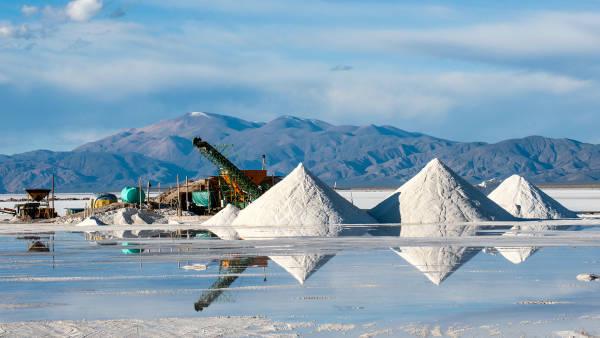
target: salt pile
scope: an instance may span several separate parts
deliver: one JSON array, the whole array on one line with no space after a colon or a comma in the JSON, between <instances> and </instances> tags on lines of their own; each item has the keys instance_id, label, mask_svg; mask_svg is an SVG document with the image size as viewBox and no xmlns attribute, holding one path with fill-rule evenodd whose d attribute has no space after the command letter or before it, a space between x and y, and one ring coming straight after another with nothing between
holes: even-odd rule
<instances>
[{"instance_id":1,"label":"salt pile","mask_svg":"<svg viewBox=\"0 0 600 338\"><path fill-rule=\"evenodd\" d=\"M479 249L460 246L437 247L404 247L393 249L392 250L420 271L433 283L439 285L461 266L477 254ZM451 237L474 236L476 232L475 228L470 226L444 225L439 226L435 225L408 225L402 227L400 237Z\"/></svg>"},{"instance_id":2,"label":"salt pile","mask_svg":"<svg viewBox=\"0 0 600 338\"><path fill-rule=\"evenodd\" d=\"M208 227L209 232L210 231L220 238L224 240L235 240L239 239L237 232L231 226L233 222L237 217L240 211L238 208L230 204L228 205L208 220L201 224L206 225L213 226L215 227Z\"/></svg>"},{"instance_id":3,"label":"salt pile","mask_svg":"<svg viewBox=\"0 0 600 338\"><path fill-rule=\"evenodd\" d=\"M259 238L270 238L300 236L338 236L342 229L342 224L366 224L375 223L374 219L361 210L357 208L316 177L300 163L290 174L247 207L239 212L238 217L232 222L240 237L244 239ZM332 257L328 255L311 254L298 256L270 256L270 259L282 267L302 284L313 273Z\"/></svg>"},{"instance_id":4,"label":"salt pile","mask_svg":"<svg viewBox=\"0 0 600 338\"><path fill-rule=\"evenodd\" d=\"M512 175L501 183L497 188L488 195L489 198L513 215L520 218L543 219L577 218L577 214L567 209L558 202L546 194L540 189L526 180L526 179L518 175Z\"/></svg>"},{"instance_id":5,"label":"salt pile","mask_svg":"<svg viewBox=\"0 0 600 338\"><path fill-rule=\"evenodd\" d=\"M238 216L233 223L241 238L296 236L337 236L342 229L342 224L368 224L377 223L374 219L341 196L306 169L303 165L299 164L290 174L247 207L239 212Z\"/></svg>"},{"instance_id":6,"label":"salt pile","mask_svg":"<svg viewBox=\"0 0 600 338\"><path fill-rule=\"evenodd\" d=\"M406 223L430 223L515 220L512 216L455 173L437 158L431 161L416 175L399 188L396 192L371 210L371 213L381 220Z\"/></svg>"},{"instance_id":7,"label":"salt pile","mask_svg":"<svg viewBox=\"0 0 600 338\"><path fill-rule=\"evenodd\" d=\"M576 218L577 215L546 194L540 189L519 175L513 175L504 181L493 191L489 194L489 198L516 217L534 219L547 219ZM497 249L506 259L515 264L519 264L528 259L538 249L534 247L498 247ZM507 232L504 236L533 236L537 232L542 232L552 228L541 224L533 226L518 226L513 227L511 232Z\"/></svg>"},{"instance_id":8,"label":"salt pile","mask_svg":"<svg viewBox=\"0 0 600 338\"><path fill-rule=\"evenodd\" d=\"M478 189L484 194L487 195L500 185L502 181L495 178L491 178L493 179L486 180L481 182L474 186Z\"/></svg>"},{"instance_id":9,"label":"salt pile","mask_svg":"<svg viewBox=\"0 0 600 338\"><path fill-rule=\"evenodd\" d=\"M94 216L91 216L84 219L84 220L76 224L78 226L87 226L102 225L106 225L101 220Z\"/></svg>"}]
</instances>

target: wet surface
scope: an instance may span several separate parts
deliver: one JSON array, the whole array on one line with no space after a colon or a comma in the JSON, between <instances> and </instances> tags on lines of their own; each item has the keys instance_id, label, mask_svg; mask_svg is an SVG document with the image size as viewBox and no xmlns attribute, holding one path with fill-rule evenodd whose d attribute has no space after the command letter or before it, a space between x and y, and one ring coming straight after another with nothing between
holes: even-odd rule
<instances>
[{"instance_id":1,"label":"wet surface","mask_svg":"<svg viewBox=\"0 0 600 338\"><path fill-rule=\"evenodd\" d=\"M600 331L600 282L585 282L575 279L579 273L600 273L600 247L568 241L579 238L593 238L600 233L596 226L555 228L507 237L507 229L476 228L461 226L433 226L414 231L397 228L400 235L390 236L389 228L375 229L366 235L334 238L337 242L308 238L265 241L229 241L160 238L108 241L103 245L86 240L82 233L61 232L39 235L40 239L11 235L0 236L0 322L18 322L36 320L74 320L149 319L170 317L263 316L276 321L312 323L308 333L316 333L321 325L343 325L322 327L321 333L342 331L358 335L370 331L395 335L417 335L441 332L470 336L477 335L536 333L558 334L566 330ZM35 240L48 246L49 252L29 252L28 248ZM543 247L537 239L558 237L562 244ZM439 239L424 247L420 241L424 238ZM505 238L515 238L517 246L508 246ZM447 246L441 239L455 240ZM461 245L462 237L469 240ZM475 245L480 237L482 245Z\"/></svg>"}]
</instances>

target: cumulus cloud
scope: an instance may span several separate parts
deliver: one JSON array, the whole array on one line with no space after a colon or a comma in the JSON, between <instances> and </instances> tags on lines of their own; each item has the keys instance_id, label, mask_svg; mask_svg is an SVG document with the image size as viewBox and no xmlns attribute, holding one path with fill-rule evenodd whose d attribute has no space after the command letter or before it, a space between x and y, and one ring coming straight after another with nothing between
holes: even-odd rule
<instances>
[{"instance_id":1,"label":"cumulus cloud","mask_svg":"<svg viewBox=\"0 0 600 338\"><path fill-rule=\"evenodd\" d=\"M73 0L67 4L66 9L66 13L68 17L72 20L82 22L87 21L97 14L101 10L103 6L102 0Z\"/></svg>"},{"instance_id":2,"label":"cumulus cloud","mask_svg":"<svg viewBox=\"0 0 600 338\"><path fill-rule=\"evenodd\" d=\"M26 16L32 16L38 13L39 12L39 8L37 6L27 5L23 5L21 9L21 13Z\"/></svg>"}]
</instances>

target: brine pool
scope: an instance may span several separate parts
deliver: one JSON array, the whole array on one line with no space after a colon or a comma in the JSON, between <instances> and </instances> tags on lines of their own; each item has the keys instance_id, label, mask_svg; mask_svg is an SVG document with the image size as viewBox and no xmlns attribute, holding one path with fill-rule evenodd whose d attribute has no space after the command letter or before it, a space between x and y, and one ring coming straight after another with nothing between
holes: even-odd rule
<instances>
[{"instance_id":1,"label":"brine pool","mask_svg":"<svg viewBox=\"0 0 600 338\"><path fill-rule=\"evenodd\" d=\"M403 242L394 247L394 236L380 237L386 245L340 246L334 251L323 250L322 245L279 245L255 247L248 245L221 249L215 244L223 241L199 239L192 241L145 239L134 243L121 240L101 244L87 240L83 233L55 232L56 233L0 236L0 336L55 335L60 336L243 336L247 335L374 336L592 336L600 334L600 281L579 281L577 275L600 273L600 246L568 243L539 248L536 242L507 247L488 245L494 234L482 236L486 244L478 247L471 239L469 246L436 244L421 246ZM592 237L600 235L597 227L589 226L584 229L553 231L538 236ZM29 252L29 246L38 240L49 252Z\"/></svg>"}]
</instances>

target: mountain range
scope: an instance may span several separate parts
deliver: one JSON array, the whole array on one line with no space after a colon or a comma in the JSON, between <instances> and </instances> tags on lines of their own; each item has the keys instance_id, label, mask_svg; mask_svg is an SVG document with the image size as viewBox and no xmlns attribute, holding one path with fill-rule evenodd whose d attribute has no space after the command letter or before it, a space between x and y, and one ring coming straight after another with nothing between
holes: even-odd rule
<instances>
[{"instance_id":1,"label":"mountain range","mask_svg":"<svg viewBox=\"0 0 600 338\"><path fill-rule=\"evenodd\" d=\"M56 176L57 190L63 192L117 190L126 185L137 184L139 177L144 181L160 182L165 186L175 183L176 174L193 178L216 173L216 168L199 154L192 144L192 138L198 136L214 144L241 168L256 169L261 168L261 155L266 154L268 171L284 176L300 162L326 182L340 186L383 186L396 187L414 175L432 158L438 157L459 174L473 183L492 178L502 179L517 173L536 183L589 183L600 181L600 146L568 139L556 139L537 136L506 140L496 143L451 141L386 125L334 125L320 120L283 116L268 122L254 122L224 115L195 112L144 127L125 130L66 152L56 152L41 150L8 156L0 154L0 192L21 192L26 187L49 186L52 175Z\"/></svg>"}]
</instances>

